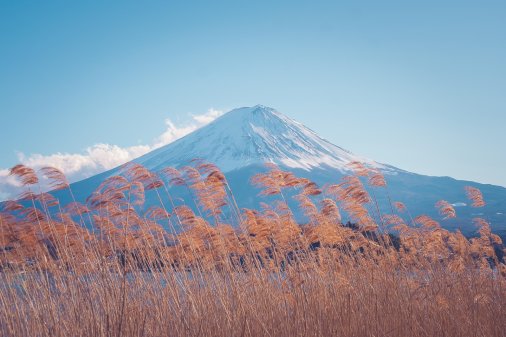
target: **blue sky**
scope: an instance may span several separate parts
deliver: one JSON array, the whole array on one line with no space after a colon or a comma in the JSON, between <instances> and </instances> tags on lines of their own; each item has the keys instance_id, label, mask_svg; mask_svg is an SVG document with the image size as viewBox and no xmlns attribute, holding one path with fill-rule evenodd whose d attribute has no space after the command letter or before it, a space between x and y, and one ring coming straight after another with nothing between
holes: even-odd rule
<instances>
[{"instance_id":1,"label":"blue sky","mask_svg":"<svg viewBox=\"0 0 506 337\"><path fill-rule=\"evenodd\" d=\"M211 108L224 111L237 107L259 104L271 106L308 126L327 139L358 154L408 170L429 175L443 175L506 186L506 131L506 3L502 1L150 1L143 2L117 1L0 1L0 113L3 126L0 133L0 170L15 165L20 159L53 158L56 153L82 160L97 143L135 153L135 146L153 146L167 130L169 118L176 126L171 131L194 127L199 123L191 116L206 114Z\"/></svg>"}]
</instances>

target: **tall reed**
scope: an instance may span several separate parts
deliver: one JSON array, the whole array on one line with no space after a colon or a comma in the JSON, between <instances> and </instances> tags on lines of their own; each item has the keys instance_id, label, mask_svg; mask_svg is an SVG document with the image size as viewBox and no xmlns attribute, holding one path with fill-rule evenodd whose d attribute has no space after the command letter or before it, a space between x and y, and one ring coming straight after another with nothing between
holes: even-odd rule
<instances>
[{"instance_id":1,"label":"tall reed","mask_svg":"<svg viewBox=\"0 0 506 337\"><path fill-rule=\"evenodd\" d=\"M443 229L436 220L424 215L413 218L404 204L398 201L391 203L392 214L381 214L377 199L379 193L388 194L387 181L382 173L357 162L349 164L355 174L324 188L271 164L265 172L255 175L251 181L272 201L257 210L239 208L224 174L214 165L199 160L181 170L166 168L159 172L152 172L138 164L124 166L120 175L107 178L83 204L75 200L65 176L57 169L45 168L40 172L51 180L55 189L69 189L73 201L64 206L50 194L32 192L39 179L35 171L20 164L10 171L28 189L22 194L25 200L4 202L0 213L0 334L6 336L355 336L506 336L506 320L496 319L506 308L506 273L504 245L485 219L475 218L479 236L471 238ZM185 186L192 200L176 206L172 186ZM435 205L443 218L458 218L456 211L447 201L442 200ZM465 191L474 207L484 207L485 201L479 190L468 186ZM145 207L146 193L154 193L159 203ZM297 224L296 212L303 213L308 221L304 224ZM299 209L290 208L292 194Z\"/></svg>"}]
</instances>

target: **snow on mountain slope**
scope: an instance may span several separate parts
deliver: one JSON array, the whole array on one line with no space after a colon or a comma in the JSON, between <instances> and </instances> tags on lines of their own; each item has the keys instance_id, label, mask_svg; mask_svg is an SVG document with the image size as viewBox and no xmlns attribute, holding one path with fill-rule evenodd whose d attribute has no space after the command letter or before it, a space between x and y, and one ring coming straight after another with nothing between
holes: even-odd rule
<instances>
[{"instance_id":1,"label":"snow on mountain slope","mask_svg":"<svg viewBox=\"0 0 506 337\"><path fill-rule=\"evenodd\" d=\"M384 171L394 173L396 169L353 154L321 138L314 132L303 125L268 107L259 105L252 107L246 107L233 110L222 116L206 126L174 142L135 160L153 171L168 166L179 166L186 163L195 158L202 158L215 164L225 172L235 170L250 165L271 162L287 168L310 170L317 167L324 167L337 169L343 171L347 170L346 165L352 161L360 161Z\"/></svg>"}]
</instances>

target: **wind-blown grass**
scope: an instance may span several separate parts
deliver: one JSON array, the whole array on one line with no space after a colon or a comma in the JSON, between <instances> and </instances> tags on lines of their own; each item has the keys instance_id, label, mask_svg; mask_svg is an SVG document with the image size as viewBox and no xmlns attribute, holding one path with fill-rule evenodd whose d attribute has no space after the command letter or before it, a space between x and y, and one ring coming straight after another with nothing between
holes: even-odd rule
<instances>
[{"instance_id":1,"label":"wind-blown grass","mask_svg":"<svg viewBox=\"0 0 506 337\"><path fill-rule=\"evenodd\" d=\"M181 169L167 168L156 174L137 164L125 165L122 174L105 180L84 203L77 202L64 175L55 168L44 168L40 173L49 178L56 189L68 189L73 201L63 206L51 194L35 192L39 179L35 170L19 165L10 170L23 184L22 200L5 202L0 215L0 334L8 336L408 336L506 336L506 321L500 318L506 307L506 270L503 244L484 219L475 219L480 236L468 239L460 233L444 230L436 220L424 215L413 218L405 205L398 201L391 202L392 214L381 214L375 196L389 191L383 174L360 163L349 164L357 175L345 177L340 183L323 188L272 165L267 172L257 174L251 181L266 195L279 197L277 201L263 205L262 210L240 209L224 174L213 164L195 161L193 165ZM297 223L286 199L292 193L308 221L304 226ZM186 187L192 197L182 205L176 206L172 186ZM452 206L443 200L435 205L444 217L458 216ZM477 189L466 189L475 207L482 207L486 201ZM146 191L156 194L158 204L144 209ZM343 217L352 221L343 224Z\"/></svg>"}]
</instances>

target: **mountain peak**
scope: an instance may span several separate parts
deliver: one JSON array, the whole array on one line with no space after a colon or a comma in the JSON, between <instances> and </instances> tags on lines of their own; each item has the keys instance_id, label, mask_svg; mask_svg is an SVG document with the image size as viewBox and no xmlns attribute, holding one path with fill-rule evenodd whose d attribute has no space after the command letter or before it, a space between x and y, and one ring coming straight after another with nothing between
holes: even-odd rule
<instances>
[{"instance_id":1,"label":"mountain peak","mask_svg":"<svg viewBox=\"0 0 506 337\"><path fill-rule=\"evenodd\" d=\"M264 105L258 104L257 105L250 107L243 107L231 110L229 113L237 112L246 113L251 113L266 112L271 112L269 113L276 112L276 110L275 109Z\"/></svg>"},{"instance_id":2,"label":"mountain peak","mask_svg":"<svg viewBox=\"0 0 506 337\"><path fill-rule=\"evenodd\" d=\"M258 104L254 106L250 107L243 107L234 109L224 114L223 116L236 116L245 119L257 117L262 117L267 118L273 115L281 115L278 111L273 108Z\"/></svg>"},{"instance_id":3,"label":"mountain peak","mask_svg":"<svg viewBox=\"0 0 506 337\"><path fill-rule=\"evenodd\" d=\"M347 164L352 161L360 161L365 162L372 166L385 168L384 166L373 161L356 156L345 150L321 138L313 131L272 108L261 105L256 105L252 107L244 107L232 110L218 118L209 124L180 139L139 158L135 161L151 169L156 170L166 166L181 166L196 158L201 158L214 163L225 172L235 170L250 165L261 165L267 162L271 162L287 168L297 168L307 170L317 167L328 167L342 171L347 170Z\"/></svg>"}]
</instances>

